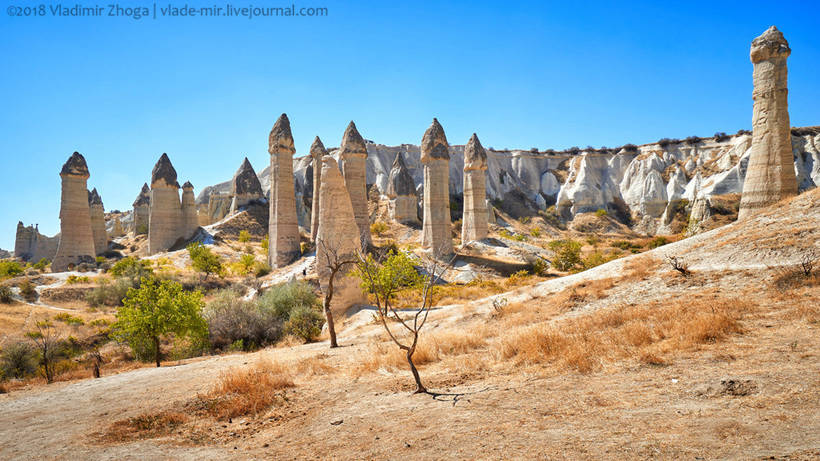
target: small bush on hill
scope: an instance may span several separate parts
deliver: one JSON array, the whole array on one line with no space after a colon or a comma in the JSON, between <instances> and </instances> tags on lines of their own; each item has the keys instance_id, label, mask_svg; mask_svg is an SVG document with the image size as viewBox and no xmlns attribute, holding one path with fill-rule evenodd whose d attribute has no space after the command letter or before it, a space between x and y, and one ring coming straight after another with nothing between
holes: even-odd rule
<instances>
[{"instance_id":1,"label":"small bush on hill","mask_svg":"<svg viewBox=\"0 0 820 461\"><path fill-rule=\"evenodd\" d=\"M296 336L307 342L313 341L320 335L322 327L325 321L325 317L319 311L316 307L299 306L291 311L288 319L284 326L286 333Z\"/></svg>"},{"instance_id":2,"label":"small bush on hill","mask_svg":"<svg viewBox=\"0 0 820 461\"><path fill-rule=\"evenodd\" d=\"M126 278L119 278L111 282L105 279L101 279L98 286L86 294L86 301L90 306L95 307L103 305L113 307L122 305L122 301L126 297L128 290L135 287L130 279Z\"/></svg>"},{"instance_id":3,"label":"small bush on hill","mask_svg":"<svg viewBox=\"0 0 820 461\"><path fill-rule=\"evenodd\" d=\"M19 284L20 294L27 302L34 302L38 299L38 294L33 284L29 280L25 280Z\"/></svg>"},{"instance_id":4,"label":"small bush on hill","mask_svg":"<svg viewBox=\"0 0 820 461\"><path fill-rule=\"evenodd\" d=\"M669 242L667 238L663 236L657 236L651 240L648 245L649 249L654 249L664 245L668 244Z\"/></svg>"},{"instance_id":5,"label":"small bush on hill","mask_svg":"<svg viewBox=\"0 0 820 461\"><path fill-rule=\"evenodd\" d=\"M376 221L370 225L370 229L371 233L381 236L388 230L388 225L385 223L381 221Z\"/></svg>"},{"instance_id":6,"label":"small bush on hill","mask_svg":"<svg viewBox=\"0 0 820 461\"><path fill-rule=\"evenodd\" d=\"M24 271L23 267L18 262L10 260L0 260L0 278L13 277L22 274Z\"/></svg>"},{"instance_id":7,"label":"small bush on hill","mask_svg":"<svg viewBox=\"0 0 820 461\"><path fill-rule=\"evenodd\" d=\"M38 359L36 350L27 342L15 342L5 345L0 353L0 380L16 378L25 378L35 374L38 366Z\"/></svg>"},{"instance_id":8,"label":"small bush on hill","mask_svg":"<svg viewBox=\"0 0 820 461\"><path fill-rule=\"evenodd\" d=\"M549 248L556 254L552 262L552 266L561 271L569 271L582 266L581 255L581 244L571 239L565 240L556 240L549 243Z\"/></svg>"},{"instance_id":9,"label":"small bush on hill","mask_svg":"<svg viewBox=\"0 0 820 461\"><path fill-rule=\"evenodd\" d=\"M224 271L220 257L212 252L211 249L199 242L196 242L188 245L187 249L192 262L192 267L197 271L205 274L204 278L207 279L209 275L214 274L221 276Z\"/></svg>"},{"instance_id":10,"label":"small bush on hill","mask_svg":"<svg viewBox=\"0 0 820 461\"><path fill-rule=\"evenodd\" d=\"M4 285L0 287L0 303L7 304L12 303L13 299L13 293L10 287Z\"/></svg>"},{"instance_id":11,"label":"small bush on hill","mask_svg":"<svg viewBox=\"0 0 820 461\"><path fill-rule=\"evenodd\" d=\"M90 278L87 276L83 276L69 275L66 281L67 284L71 284L88 283L90 282Z\"/></svg>"},{"instance_id":12,"label":"small bush on hill","mask_svg":"<svg viewBox=\"0 0 820 461\"><path fill-rule=\"evenodd\" d=\"M604 209L598 209L597 211L596 209L595 215L598 217L602 217L607 216L608 212Z\"/></svg>"},{"instance_id":13,"label":"small bush on hill","mask_svg":"<svg viewBox=\"0 0 820 461\"><path fill-rule=\"evenodd\" d=\"M133 257L125 257L116 262L111 268L109 272L114 276L117 277L127 278L132 281L132 285L137 286L141 278L152 275L151 262Z\"/></svg>"},{"instance_id":14,"label":"small bush on hill","mask_svg":"<svg viewBox=\"0 0 820 461\"><path fill-rule=\"evenodd\" d=\"M241 230L238 237L238 241L242 243L246 243L250 241L251 237L250 233L246 230Z\"/></svg>"},{"instance_id":15,"label":"small bush on hill","mask_svg":"<svg viewBox=\"0 0 820 461\"><path fill-rule=\"evenodd\" d=\"M219 291L213 300L207 304L204 310L204 317L208 323L209 337L211 346L216 349L225 349L236 343L240 343L243 350L250 350L272 344L280 338L283 330L283 321L271 311L262 309L254 302L242 300L238 292L229 289Z\"/></svg>"},{"instance_id":16,"label":"small bush on hill","mask_svg":"<svg viewBox=\"0 0 820 461\"><path fill-rule=\"evenodd\" d=\"M41 272L45 270L50 264L49 260L45 258L41 258L37 263L32 266L33 268L38 270Z\"/></svg>"}]
</instances>

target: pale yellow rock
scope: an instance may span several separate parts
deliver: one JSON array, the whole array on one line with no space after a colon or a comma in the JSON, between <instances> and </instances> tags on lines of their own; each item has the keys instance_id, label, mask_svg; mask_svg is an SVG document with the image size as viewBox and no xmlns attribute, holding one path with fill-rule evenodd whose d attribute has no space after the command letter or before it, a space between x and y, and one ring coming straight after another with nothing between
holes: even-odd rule
<instances>
[{"instance_id":1,"label":"pale yellow rock","mask_svg":"<svg viewBox=\"0 0 820 461\"><path fill-rule=\"evenodd\" d=\"M389 175L387 189L387 195L389 199L389 211L391 219L401 223L408 224L418 223L418 207L414 181L406 166L402 153L398 153L395 158Z\"/></svg>"},{"instance_id":2,"label":"pale yellow rock","mask_svg":"<svg viewBox=\"0 0 820 461\"><path fill-rule=\"evenodd\" d=\"M782 33L773 26L752 42L750 57L754 65L753 78L753 130L751 152L744 182L738 218L742 219L759 209L772 204L784 198L797 194L797 182L794 167L788 109L787 68L786 60L790 54L790 48Z\"/></svg>"},{"instance_id":3,"label":"pale yellow rock","mask_svg":"<svg viewBox=\"0 0 820 461\"><path fill-rule=\"evenodd\" d=\"M165 152L155 166L152 172L149 218L148 245L148 254L150 255L169 250L183 234L183 229L179 191L179 185L177 181L177 174Z\"/></svg>"},{"instance_id":4,"label":"pale yellow rock","mask_svg":"<svg viewBox=\"0 0 820 461\"><path fill-rule=\"evenodd\" d=\"M462 244L487 238L488 233L488 215L486 203L486 180L485 173L487 169L487 154L474 132L465 148L464 159L464 181L463 185L464 209L462 224Z\"/></svg>"},{"instance_id":5,"label":"pale yellow rock","mask_svg":"<svg viewBox=\"0 0 820 461\"><path fill-rule=\"evenodd\" d=\"M369 245L371 241L366 182L366 166L367 152L364 140L352 120L345 130L339 153L346 186L352 203L363 246Z\"/></svg>"},{"instance_id":6,"label":"pale yellow rock","mask_svg":"<svg viewBox=\"0 0 820 461\"><path fill-rule=\"evenodd\" d=\"M88 201L87 180L89 176L87 165L84 157L75 151L63 167L60 174L62 182L60 218L61 224L61 235L56 254L51 266L53 272L59 272L64 271L75 265L82 263L94 264L95 260L95 249Z\"/></svg>"},{"instance_id":7,"label":"pale yellow rock","mask_svg":"<svg viewBox=\"0 0 820 461\"><path fill-rule=\"evenodd\" d=\"M422 248L431 250L436 257L446 256L453 253L449 199L449 146L443 129L435 117L431 125L424 134L421 145L421 161L424 166L424 185Z\"/></svg>"},{"instance_id":8,"label":"pale yellow rock","mask_svg":"<svg viewBox=\"0 0 820 461\"><path fill-rule=\"evenodd\" d=\"M105 222L104 207L96 188L88 194L89 198L90 215L91 223L96 255L100 255L107 250L107 241L108 241Z\"/></svg>"},{"instance_id":9,"label":"pale yellow rock","mask_svg":"<svg viewBox=\"0 0 820 461\"><path fill-rule=\"evenodd\" d=\"M133 219L134 233L135 235L146 234L148 233L150 209L150 189L146 182L142 188L140 193L137 197L133 204Z\"/></svg>"},{"instance_id":10,"label":"pale yellow rock","mask_svg":"<svg viewBox=\"0 0 820 461\"><path fill-rule=\"evenodd\" d=\"M249 160L245 157L243 163L237 171L232 179L231 186L231 195L232 197L229 214L234 214L242 207L246 206L252 202L260 200L265 197L259 180Z\"/></svg>"},{"instance_id":11,"label":"pale yellow rock","mask_svg":"<svg viewBox=\"0 0 820 461\"><path fill-rule=\"evenodd\" d=\"M195 196L193 190L193 186L190 182L186 182L183 186L183 190L181 204L182 230L182 237L189 239L195 234L199 226L198 221L197 210L195 202Z\"/></svg>"},{"instance_id":12,"label":"pale yellow rock","mask_svg":"<svg viewBox=\"0 0 820 461\"><path fill-rule=\"evenodd\" d=\"M320 200L319 200L321 184L322 164L322 158L328 153L318 135L310 147L310 154L312 158L313 176L313 190L311 212L311 240L315 241L317 236L319 220L320 206Z\"/></svg>"},{"instance_id":13,"label":"pale yellow rock","mask_svg":"<svg viewBox=\"0 0 820 461\"><path fill-rule=\"evenodd\" d=\"M271 179L269 226L269 264L275 268L286 266L296 260L300 255L300 245L297 216L295 205L295 189L293 173L293 156L295 149L289 122L286 114L282 114L276 122L269 135L269 151L271 160L270 171Z\"/></svg>"}]
</instances>

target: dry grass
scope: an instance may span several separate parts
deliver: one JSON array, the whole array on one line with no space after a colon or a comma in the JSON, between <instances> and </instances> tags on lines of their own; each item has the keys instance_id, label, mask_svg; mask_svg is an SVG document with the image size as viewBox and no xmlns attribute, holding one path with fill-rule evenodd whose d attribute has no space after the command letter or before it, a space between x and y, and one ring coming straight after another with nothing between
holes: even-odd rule
<instances>
[{"instance_id":1,"label":"dry grass","mask_svg":"<svg viewBox=\"0 0 820 461\"><path fill-rule=\"evenodd\" d=\"M261 360L252 366L243 368L232 368L220 374L219 380L212 390L206 395L199 395L195 404L196 409L220 420L224 420L247 415L256 416L270 408L279 396L278 391L294 386L289 369L278 363L265 360Z\"/></svg>"},{"instance_id":2,"label":"dry grass","mask_svg":"<svg viewBox=\"0 0 820 461\"><path fill-rule=\"evenodd\" d=\"M624 274L619 280L623 282L632 282L645 280L652 274L662 265L661 261L650 256L638 256L625 263L623 270Z\"/></svg>"},{"instance_id":3,"label":"dry grass","mask_svg":"<svg viewBox=\"0 0 820 461\"><path fill-rule=\"evenodd\" d=\"M170 411L164 411L157 413L144 413L138 416L117 421L110 425L107 430L97 435L102 441L118 443L127 442L136 440L154 438L169 435L179 426L185 423L188 419L186 415L178 412Z\"/></svg>"},{"instance_id":4,"label":"dry grass","mask_svg":"<svg viewBox=\"0 0 820 461\"><path fill-rule=\"evenodd\" d=\"M483 347L487 344L488 332L487 328L478 327L467 331L446 330L438 332L422 332L419 338L419 342L413 356L414 365L418 366L438 362L444 357L462 355ZM409 369L405 353L392 342L377 342L368 347L358 361L356 370L359 374L381 370Z\"/></svg>"},{"instance_id":5,"label":"dry grass","mask_svg":"<svg viewBox=\"0 0 820 461\"><path fill-rule=\"evenodd\" d=\"M702 345L719 342L732 334L742 333L740 318L753 307L747 301L727 299L678 299L673 301L639 306L616 307L565 320L559 324L550 325L545 323L521 329L500 340L496 353L500 359L512 359L519 364L553 363L562 369L572 369L586 373L598 368L603 363L632 357L643 363L656 365L665 364L668 359L662 355L695 349Z\"/></svg>"},{"instance_id":6,"label":"dry grass","mask_svg":"<svg viewBox=\"0 0 820 461\"><path fill-rule=\"evenodd\" d=\"M489 280L477 279L464 285L454 284L440 285L433 288L432 298L434 305L444 305L459 304L505 292L525 286L530 286L546 279L545 278L526 274L514 274L507 279ZM421 305L421 288L412 288L400 291L396 296L394 303L398 308L412 308Z\"/></svg>"}]
</instances>

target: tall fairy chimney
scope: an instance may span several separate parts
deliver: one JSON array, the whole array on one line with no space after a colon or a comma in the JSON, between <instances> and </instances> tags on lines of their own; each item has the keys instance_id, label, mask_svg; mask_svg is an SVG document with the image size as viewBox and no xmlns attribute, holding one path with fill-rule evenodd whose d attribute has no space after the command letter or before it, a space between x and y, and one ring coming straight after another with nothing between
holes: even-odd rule
<instances>
[{"instance_id":1,"label":"tall fairy chimney","mask_svg":"<svg viewBox=\"0 0 820 461\"><path fill-rule=\"evenodd\" d=\"M295 203L295 189L293 171L293 156L295 149L289 121L287 115L283 113L275 123L269 135L269 152L271 161L270 170L270 180L271 188L270 193L269 234L269 263L273 268L282 267L291 263L299 257L301 252L297 217Z\"/></svg>"},{"instance_id":2,"label":"tall fairy chimney","mask_svg":"<svg viewBox=\"0 0 820 461\"><path fill-rule=\"evenodd\" d=\"M64 271L74 265L82 263L95 263L95 250L88 199L87 182L90 175L84 157L75 151L61 169L60 174L62 181L60 220L61 224L61 234L57 252L52 263L52 272L58 272Z\"/></svg>"}]
</instances>

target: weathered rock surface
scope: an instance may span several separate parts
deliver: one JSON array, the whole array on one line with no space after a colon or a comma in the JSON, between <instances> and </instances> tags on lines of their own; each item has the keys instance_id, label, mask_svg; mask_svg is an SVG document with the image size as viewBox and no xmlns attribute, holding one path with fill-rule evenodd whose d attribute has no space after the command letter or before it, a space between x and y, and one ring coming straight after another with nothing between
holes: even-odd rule
<instances>
[{"instance_id":1,"label":"weathered rock surface","mask_svg":"<svg viewBox=\"0 0 820 461\"><path fill-rule=\"evenodd\" d=\"M431 250L436 257L448 255L453 253L449 199L449 146L443 129L435 117L431 125L424 134L421 145L421 161L424 166L424 178L422 247Z\"/></svg>"},{"instance_id":2,"label":"weathered rock surface","mask_svg":"<svg viewBox=\"0 0 820 461\"><path fill-rule=\"evenodd\" d=\"M389 205L389 211L391 219L401 223L410 224L419 222L418 217L418 202L415 183L406 166L403 155L400 151L396 156L389 175L389 181L387 187L387 195L390 200Z\"/></svg>"},{"instance_id":3,"label":"weathered rock surface","mask_svg":"<svg viewBox=\"0 0 820 461\"><path fill-rule=\"evenodd\" d=\"M474 132L466 146L464 156L464 184L463 188L464 208L462 223L462 244L486 238L488 234L488 216L486 202L486 184L485 172L487 168L487 154Z\"/></svg>"},{"instance_id":4,"label":"weathered rock surface","mask_svg":"<svg viewBox=\"0 0 820 461\"><path fill-rule=\"evenodd\" d=\"M311 229L311 240L315 241L317 236L319 220L319 201L321 184L322 162L322 158L327 155L327 151L318 135L314 140L310 148L310 153L312 165L312 194L311 217L310 223Z\"/></svg>"},{"instance_id":5,"label":"weathered rock surface","mask_svg":"<svg viewBox=\"0 0 820 461\"><path fill-rule=\"evenodd\" d=\"M260 200L264 198L264 193L257 175L247 157L245 157L242 164L235 174L232 180L231 191L231 204L229 213L235 213L242 207L246 206L251 202Z\"/></svg>"},{"instance_id":6,"label":"weathered rock surface","mask_svg":"<svg viewBox=\"0 0 820 461\"><path fill-rule=\"evenodd\" d=\"M282 267L296 260L301 255L298 225L295 204L295 193L293 167L293 155L295 150L288 117L283 113L275 123L269 135L270 173L271 190L270 195L269 236L269 264L275 268Z\"/></svg>"},{"instance_id":7,"label":"weathered rock surface","mask_svg":"<svg viewBox=\"0 0 820 461\"><path fill-rule=\"evenodd\" d=\"M54 259L60 239L60 234L53 237L48 237L40 233L38 225L24 226L23 222L18 222L16 233L15 244L13 256L25 261L37 262L44 257L50 261Z\"/></svg>"},{"instance_id":8,"label":"weathered rock surface","mask_svg":"<svg viewBox=\"0 0 820 461\"><path fill-rule=\"evenodd\" d=\"M135 235L144 234L148 234L150 207L150 189L147 183L144 184L139 194L132 205L133 207L133 227Z\"/></svg>"},{"instance_id":9,"label":"weathered rock surface","mask_svg":"<svg viewBox=\"0 0 820 461\"><path fill-rule=\"evenodd\" d=\"M94 188L88 195L91 223L96 255L100 255L106 251L108 241L106 229L104 206L98 191Z\"/></svg>"},{"instance_id":10,"label":"weathered rock surface","mask_svg":"<svg viewBox=\"0 0 820 461\"><path fill-rule=\"evenodd\" d=\"M60 216L61 226L60 241L51 267L53 272L59 272L67 270L70 266L82 263L95 263L95 250L88 199L87 180L90 177L85 159L80 153L74 152L63 167L60 174L62 181L61 204Z\"/></svg>"},{"instance_id":11,"label":"weathered rock surface","mask_svg":"<svg viewBox=\"0 0 820 461\"><path fill-rule=\"evenodd\" d=\"M773 26L760 36L753 40L750 55L754 67L753 78L754 85L753 96L753 130L751 150L746 178L743 187L739 218L742 219L757 210L790 196L797 194L798 189L793 154L788 108L787 69L786 61L790 54L790 48L782 33Z\"/></svg>"},{"instance_id":12,"label":"weathered rock surface","mask_svg":"<svg viewBox=\"0 0 820 461\"><path fill-rule=\"evenodd\" d=\"M367 245L371 243L370 232L370 222L367 203L366 168L367 150L364 140L352 120L345 130L339 152L345 183L350 196L363 245Z\"/></svg>"},{"instance_id":13,"label":"weathered rock surface","mask_svg":"<svg viewBox=\"0 0 820 461\"><path fill-rule=\"evenodd\" d=\"M189 181L183 185L182 190L181 209L182 231L181 236L185 239L190 239L197 231L199 227L197 216L197 211L195 203L195 196L193 191L194 187Z\"/></svg>"},{"instance_id":14,"label":"weathered rock surface","mask_svg":"<svg viewBox=\"0 0 820 461\"><path fill-rule=\"evenodd\" d=\"M151 194L149 214L148 254L152 255L169 249L184 233L181 211L181 207L177 174L167 155L163 153L153 169L151 183Z\"/></svg>"}]
</instances>

